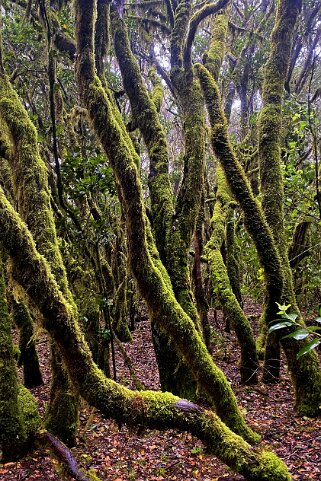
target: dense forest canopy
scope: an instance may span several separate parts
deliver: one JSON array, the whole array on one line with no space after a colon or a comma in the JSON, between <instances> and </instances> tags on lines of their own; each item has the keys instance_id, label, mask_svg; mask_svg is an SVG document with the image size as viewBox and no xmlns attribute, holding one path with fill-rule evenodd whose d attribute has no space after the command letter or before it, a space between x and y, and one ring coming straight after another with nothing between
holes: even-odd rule
<instances>
[{"instance_id":1,"label":"dense forest canopy","mask_svg":"<svg viewBox=\"0 0 321 481\"><path fill-rule=\"evenodd\" d=\"M321 342L317 319L308 328L304 319L317 315L321 303L320 244L321 206L319 125L321 112L320 64L321 2L314 0L219 0L215 1L167 0L73 0L1 0L0 105L0 236L2 259L0 273L0 451L4 461L18 459L31 449L32 442L44 428L53 444L75 445L81 398L116 422L164 430L170 428L188 431L200 438L217 457L248 480L292 480L282 459L259 446L260 436L247 425L227 378L213 361L212 350L218 335L211 314L222 310L227 329L234 332L240 348L239 378L242 385L279 382L281 363L286 363L293 387L293 406L300 416L318 417L321 403L321 374L316 346ZM138 318L148 314L162 391L147 391L137 378L122 343L130 342ZM43 382L37 352L37 334L41 325L49 335L51 380L50 402L42 420L30 390ZM115 346L123 353L132 373L136 389L132 391L117 381ZM244 309L245 294L263 305L258 334ZM13 346L11 332L14 326L19 332L19 348ZM17 359L24 372L23 384L17 374Z\"/></svg>"}]
</instances>

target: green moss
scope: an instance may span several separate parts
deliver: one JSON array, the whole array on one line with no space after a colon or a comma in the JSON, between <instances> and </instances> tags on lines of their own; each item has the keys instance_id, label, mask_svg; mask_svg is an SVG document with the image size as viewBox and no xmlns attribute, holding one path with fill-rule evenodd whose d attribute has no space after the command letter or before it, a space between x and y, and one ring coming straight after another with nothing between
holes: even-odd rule
<instances>
[{"instance_id":1,"label":"green moss","mask_svg":"<svg viewBox=\"0 0 321 481\"><path fill-rule=\"evenodd\" d=\"M271 53L266 65L262 96L263 100L263 105L259 120L259 155L261 178L262 204L266 218L271 228L283 265L284 284L282 294L283 303L291 303L291 309L298 313L293 286L292 274L288 257L288 249L284 227L284 194L280 152L280 134L282 122L282 107L284 86L292 42L293 33L297 18L301 8L301 1L292 1L284 0L279 2L275 24L271 39ZM289 368L295 390L296 404L298 411L318 415L321 398L321 375L318 362L314 352L308 353L304 358L296 359L296 354L300 348L300 344L288 339L282 339L281 342L286 354ZM272 345L278 343L282 335L277 333L267 338L266 350L269 351L265 364L268 370L271 359L275 359L278 349ZM269 298L265 311L265 320L267 324L274 319L275 306L268 306L274 300Z\"/></svg>"},{"instance_id":2,"label":"green moss","mask_svg":"<svg viewBox=\"0 0 321 481\"><path fill-rule=\"evenodd\" d=\"M192 4L191 0L183 0L179 2L175 12L174 20L174 24L171 33L170 43L171 55L171 77L175 85L175 81L179 76L181 72L183 61L183 50L191 14L191 8Z\"/></svg>"},{"instance_id":3,"label":"green moss","mask_svg":"<svg viewBox=\"0 0 321 481\"><path fill-rule=\"evenodd\" d=\"M259 437L247 428L238 408L232 391L224 375L214 364L192 321L182 309L174 297L172 291L167 288L167 279L164 280L150 255L147 240L147 229L141 186L132 154L132 149L128 147L129 137L123 137L123 130L115 119L111 105L98 79L94 75L93 69L87 65L77 69L81 97L88 110L94 129L104 148L114 170L116 178L126 222L131 269L137 280L138 286L148 305L150 312L156 315L162 327L169 334L177 349L189 365L196 381L207 394L215 406L219 414L233 429L251 440L255 440ZM82 62L92 62L92 56L82 57ZM92 72L92 77L87 78L83 75L83 71Z\"/></svg>"},{"instance_id":4,"label":"green moss","mask_svg":"<svg viewBox=\"0 0 321 481\"><path fill-rule=\"evenodd\" d=\"M178 90L181 102L184 107L184 120L186 144L185 151L186 170L190 173L183 181L184 186L181 190L185 194L178 204L174 213L174 198L168 172L168 149L165 131L162 127L158 114L163 96L163 86L153 69L150 74L154 88L153 95L149 96L143 81L138 64L130 49L129 40L124 23L116 10L112 12L111 20L115 49L122 76L124 87L130 100L133 117L141 132L147 148L150 160L149 188L150 192L153 230L160 259L168 271L176 298L186 312L191 316L200 331L200 323L191 289L191 283L189 269L189 249L200 204L200 195L203 183L204 161L204 111L199 86L194 82L187 87L183 80L184 93L180 86ZM170 380L174 389L185 384L183 379L188 374L188 369L183 377L184 364L181 358L174 353L168 335L159 332L157 316L152 316L154 321L154 336L158 337L154 343L157 348L156 353L164 387L169 390L170 385L165 381L165 377ZM190 379L181 394L190 392ZM122 120L117 116L118 127L122 129ZM170 374L166 376L166 365ZM166 364L161 366L166 358Z\"/></svg>"},{"instance_id":5,"label":"green moss","mask_svg":"<svg viewBox=\"0 0 321 481\"><path fill-rule=\"evenodd\" d=\"M29 443L32 441L40 427L41 423L41 419L38 411L37 402L33 395L23 385L19 384L18 397L18 401L20 409L22 414L24 425L24 429Z\"/></svg>"},{"instance_id":6,"label":"green moss","mask_svg":"<svg viewBox=\"0 0 321 481\"><path fill-rule=\"evenodd\" d=\"M164 97L164 89L162 83L160 79L157 75L156 71L153 67L149 72L149 77L153 85L153 89L152 93L151 98L156 108L157 112L160 112Z\"/></svg>"},{"instance_id":7,"label":"green moss","mask_svg":"<svg viewBox=\"0 0 321 481\"><path fill-rule=\"evenodd\" d=\"M73 311L62 296L44 258L37 253L33 242L26 228L6 200L0 189L0 239L5 241L5 246L14 259L17 279L22 279L30 295L36 302L43 315L43 323L58 344L71 377L85 400L102 411L105 416L113 418L121 423L125 422L131 425L145 425L151 428L163 429L172 428L189 431L204 441L215 454L233 469L253 480L277 479L286 480L290 479L282 462L271 462L271 457L263 456L263 463L259 451L251 447L242 439L227 428L214 413L210 413L195 405L181 400L169 393L147 392L133 392L109 379L93 364L91 356L78 327ZM273 476L273 464L277 470L278 478ZM36 271L38 276L32 275ZM226 410L230 407L227 403Z\"/></svg>"},{"instance_id":8,"label":"green moss","mask_svg":"<svg viewBox=\"0 0 321 481\"><path fill-rule=\"evenodd\" d=\"M52 373L50 396L50 401L47 410L45 424L47 429L53 434L63 441L67 446L74 446L76 442L76 436L79 423L78 404L79 401L78 396L74 394L74 389L70 390L70 382L67 373L62 364L61 356L56 346L51 346L51 359L50 361Z\"/></svg>"},{"instance_id":9,"label":"green moss","mask_svg":"<svg viewBox=\"0 0 321 481\"><path fill-rule=\"evenodd\" d=\"M244 314L232 289L228 275L227 269L222 256L221 251L222 245L226 237L225 230L230 203L231 199L225 176L219 165L216 172L217 188L217 197L211 222L212 226L212 232L211 237L205 248L209 264L210 272L210 278L212 282L214 294L223 310L224 313L231 321L241 348L240 372L242 382L247 383L253 383L257 382L258 359L257 358L256 347L252 330L250 323Z\"/></svg>"},{"instance_id":10,"label":"green moss","mask_svg":"<svg viewBox=\"0 0 321 481\"><path fill-rule=\"evenodd\" d=\"M105 1L99 1L97 4L97 17L95 33L95 63L97 70L98 77L103 73L104 61L109 51L110 45L110 3Z\"/></svg>"},{"instance_id":11,"label":"green moss","mask_svg":"<svg viewBox=\"0 0 321 481\"><path fill-rule=\"evenodd\" d=\"M241 274L240 257L241 251L235 240L235 226L234 207L231 201L229 211L227 215L226 232L226 263L227 271L231 286L233 292L235 296L241 307L243 307L243 304L241 290Z\"/></svg>"},{"instance_id":12,"label":"green moss","mask_svg":"<svg viewBox=\"0 0 321 481\"><path fill-rule=\"evenodd\" d=\"M273 479L280 481L291 481L292 477L284 464L274 453L267 451L263 451L259 456L259 461L260 465L248 479L254 481L258 480L261 481L269 481Z\"/></svg>"},{"instance_id":13,"label":"green moss","mask_svg":"<svg viewBox=\"0 0 321 481\"><path fill-rule=\"evenodd\" d=\"M33 398L25 388L18 383L11 332L11 321L8 311L2 261L1 258L0 269L0 449L4 461L19 459L31 445L33 437L39 426L40 419L38 413L36 404Z\"/></svg>"},{"instance_id":14,"label":"green moss","mask_svg":"<svg viewBox=\"0 0 321 481\"><path fill-rule=\"evenodd\" d=\"M61 289L76 313L77 309L68 286L66 271L62 259L57 240L56 231L52 210L50 204L50 195L48 183L48 174L45 164L40 157L36 130L24 108L6 76L0 76L0 118L8 126L16 154L12 159L12 168L14 175L16 194L19 213L28 226L37 244L39 252L45 256L55 277ZM75 418L72 422L69 415L68 420L63 420L63 416L67 411L61 410L56 406L58 417L58 411L62 417L58 424L65 427L69 421L71 428L75 428L78 418L75 411ZM63 375L66 380L66 405L69 405L72 388L67 382L67 377L61 368L58 377ZM74 399L75 407L77 404L77 395ZM61 391L60 397L64 396Z\"/></svg>"},{"instance_id":15,"label":"green moss","mask_svg":"<svg viewBox=\"0 0 321 481\"><path fill-rule=\"evenodd\" d=\"M282 123L282 107L284 88L284 82L286 78L294 28L301 6L301 1L292 2L285 0L279 3L275 24L271 39L271 51L265 69L262 97L263 103L259 118L259 154L262 200L263 210L274 237L283 265L284 279L283 298L285 303L291 303L293 309L297 309L293 288L292 277L288 259L288 248L285 236L284 225L284 191L280 152L280 134ZM267 322L273 320L268 317Z\"/></svg>"},{"instance_id":16,"label":"green moss","mask_svg":"<svg viewBox=\"0 0 321 481\"><path fill-rule=\"evenodd\" d=\"M225 11L215 16L212 25L211 38L211 42L209 48L204 57L204 63L215 79L217 81L219 74L222 63L224 59L226 47L226 42L228 30L228 16Z\"/></svg>"},{"instance_id":17,"label":"green moss","mask_svg":"<svg viewBox=\"0 0 321 481\"><path fill-rule=\"evenodd\" d=\"M123 342L129 342L132 338L127 321L127 254L125 244L124 231L124 226L116 226L116 241L112 263L113 276L114 282L114 304L112 309L113 327L114 330L119 339Z\"/></svg>"},{"instance_id":18,"label":"green moss","mask_svg":"<svg viewBox=\"0 0 321 481\"><path fill-rule=\"evenodd\" d=\"M233 195L240 205L244 213L245 225L255 244L261 264L264 268L266 282L268 294L272 302L279 302L281 297L283 285L283 271L279 254L274 241L272 233L264 217L261 207L254 196L244 171L237 159L228 139L227 124L221 105L220 95L216 83L205 67L198 64L196 66L201 83L205 99L209 114L212 131L212 145L215 153L224 171L230 189Z\"/></svg>"},{"instance_id":19,"label":"green moss","mask_svg":"<svg viewBox=\"0 0 321 481\"><path fill-rule=\"evenodd\" d=\"M0 117L7 125L11 135L12 142L17 153L12 159L12 170L14 174L15 186L19 212L31 230L37 242L40 252L50 260L52 270L64 292L68 294L68 286L66 274L64 269L60 252L57 245L56 232L53 216L50 206L50 194L48 184L48 173L44 163L40 157L36 130L7 77L0 77Z\"/></svg>"}]
</instances>

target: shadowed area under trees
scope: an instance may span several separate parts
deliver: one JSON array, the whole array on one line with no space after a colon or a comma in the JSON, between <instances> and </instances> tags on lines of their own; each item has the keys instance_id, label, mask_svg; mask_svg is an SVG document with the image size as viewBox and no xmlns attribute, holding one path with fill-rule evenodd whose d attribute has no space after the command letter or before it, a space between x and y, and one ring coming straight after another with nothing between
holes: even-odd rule
<instances>
[{"instance_id":1,"label":"shadowed area under trees","mask_svg":"<svg viewBox=\"0 0 321 481\"><path fill-rule=\"evenodd\" d=\"M120 426L188 432L202 441L209 452L247 480L293 480L284 461L268 449L253 425L248 425L229 380L214 360L225 335L217 319L221 310L228 330L235 335L240 355L237 375L244 390L259 383L279 384L281 370L287 369L293 391L293 407L299 416L318 417L321 403L321 374L317 347L319 339L317 311L321 302L318 273L321 208L319 152L319 86L318 44L321 30L321 3L284 0L195 2L183 0L129 2L100 0L4 2L2 8L0 71L0 217L2 321L0 327L0 453L2 462L22 459L38 441L44 442L73 479L98 479L94 471L80 472L69 448L78 444L79 424L84 415L84 401ZM161 391L147 390L125 349L141 317L149 320ZM44 382L36 346L45 331L50 347L50 394L45 412L39 413L31 392ZM262 303L259 328L244 310L244 293ZM136 389L126 387L127 381L119 378L117 358L121 354ZM317 319L308 328L299 309ZM23 366L23 378L18 376L18 366Z\"/></svg>"}]
</instances>

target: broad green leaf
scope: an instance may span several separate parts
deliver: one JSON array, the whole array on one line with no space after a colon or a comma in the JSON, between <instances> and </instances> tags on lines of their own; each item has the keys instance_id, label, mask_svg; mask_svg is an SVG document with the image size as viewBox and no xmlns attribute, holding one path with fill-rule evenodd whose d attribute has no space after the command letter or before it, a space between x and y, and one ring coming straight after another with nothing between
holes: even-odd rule
<instances>
[{"instance_id":1,"label":"broad green leaf","mask_svg":"<svg viewBox=\"0 0 321 481\"><path fill-rule=\"evenodd\" d=\"M306 329L302 328L304 329L299 329L283 337L283 339L288 338L293 338L297 340L302 340L309 336L310 334L310 332Z\"/></svg>"},{"instance_id":2,"label":"broad green leaf","mask_svg":"<svg viewBox=\"0 0 321 481\"><path fill-rule=\"evenodd\" d=\"M290 320L294 322L297 318L299 316L295 313L284 313L284 317L285 317Z\"/></svg>"},{"instance_id":3,"label":"broad green leaf","mask_svg":"<svg viewBox=\"0 0 321 481\"><path fill-rule=\"evenodd\" d=\"M321 342L321 340L317 339L314 339L306 344L303 348L301 348L297 354L297 358L299 358L317 347Z\"/></svg>"},{"instance_id":4,"label":"broad green leaf","mask_svg":"<svg viewBox=\"0 0 321 481\"><path fill-rule=\"evenodd\" d=\"M289 321L283 321L285 322L280 322L271 326L269 329L269 333L273 332L273 331L288 327L293 326L293 323Z\"/></svg>"}]
</instances>

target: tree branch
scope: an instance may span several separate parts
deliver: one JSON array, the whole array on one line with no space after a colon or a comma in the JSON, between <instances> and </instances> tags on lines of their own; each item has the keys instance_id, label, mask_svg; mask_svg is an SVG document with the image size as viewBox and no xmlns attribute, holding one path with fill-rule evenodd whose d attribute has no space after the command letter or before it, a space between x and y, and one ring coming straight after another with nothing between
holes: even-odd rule
<instances>
[{"instance_id":1,"label":"tree branch","mask_svg":"<svg viewBox=\"0 0 321 481\"><path fill-rule=\"evenodd\" d=\"M184 51L184 65L191 65L191 53L192 45L194 41L198 26L207 17L216 13L222 9L227 6L230 0L218 0L218 2L204 5L202 8L194 13L191 19L186 41Z\"/></svg>"}]
</instances>

